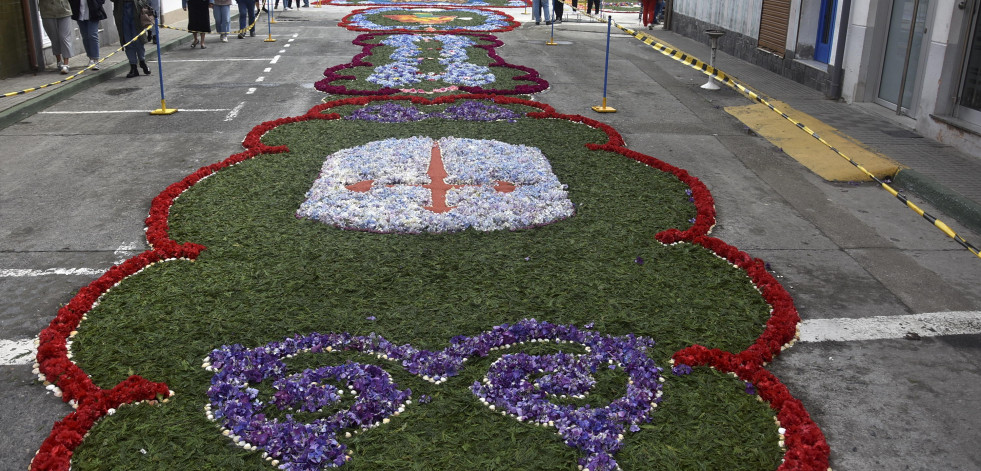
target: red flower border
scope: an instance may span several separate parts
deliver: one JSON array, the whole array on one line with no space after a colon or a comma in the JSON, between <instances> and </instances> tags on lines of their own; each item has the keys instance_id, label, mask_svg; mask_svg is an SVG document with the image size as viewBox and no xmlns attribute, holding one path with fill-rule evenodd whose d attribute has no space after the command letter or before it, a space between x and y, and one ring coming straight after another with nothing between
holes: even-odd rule
<instances>
[{"instance_id":1,"label":"red flower border","mask_svg":"<svg viewBox=\"0 0 981 471\"><path fill-rule=\"evenodd\" d=\"M828 470L830 449L823 434L802 405L775 376L763 367L795 339L799 316L789 294L767 270L763 262L716 238L706 235L715 223L714 201L706 186L686 171L649 156L625 148L623 138L612 127L587 117L561 114L546 104L505 96L460 94L429 99L416 96L379 97L353 97L314 106L304 115L265 122L252 129L243 142L246 151L231 156L223 161L203 167L167 188L152 200L150 212L146 220L147 239L152 248L110 269L95 281L80 290L41 333L37 359L40 373L62 391L62 401L76 401L78 409L56 423L31 464L31 470L69 470L72 453L96 421L120 405L168 398L171 393L165 384L152 382L134 375L109 390L99 388L68 356L67 343L85 315L103 295L124 279L157 262L175 259L195 259L205 247L194 243L179 243L169 238L168 221L169 211L177 197L198 182L222 169L261 155L289 152L287 146L269 146L260 141L264 134L280 125L311 120L340 119L338 113L326 113L332 106L363 105L376 101L405 100L421 105L450 103L463 99L491 100L498 104L519 104L542 110L526 113L528 117L539 119L560 119L584 124L604 131L609 138L605 144L586 144L586 148L617 153L673 175L690 187L697 214L693 225L686 230L670 229L654 235L661 243L685 242L703 246L746 272L772 308L772 315L763 332L753 345L738 354L696 345L680 350L673 355L674 362L694 366L707 366L735 374L742 380L753 384L760 395L775 411L785 434L786 454L778 470Z\"/></svg>"},{"instance_id":2,"label":"red flower border","mask_svg":"<svg viewBox=\"0 0 981 471\"><path fill-rule=\"evenodd\" d=\"M387 36L393 34L385 32L363 34L354 39L353 44L362 46L362 52L353 57L351 62L330 67L324 71L325 78L315 83L315 88L325 93L332 94L371 96L392 95L403 93L400 89L385 87L374 90L357 90L349 89L343 85L332 85L332 82L347 80L356 80L355 75L338 75L339 71L356 67L372 67L373 64L362 59L372 55L372 49L383 45L379 43L367 43L372 39L379 36ZM463 36L471 36L491 43L473 46L485 50L493 62L488 67L505 67L527 72L523 75L517 76L512 80L533 82L533 85L521 84L510 90L500 89L488 89L477 86L461 86L457 88L462 91L475 94L492 94L505 95L528 94L536 93L547 89L550 85L545 79L541 78L538 72L532 68L508 63L496 53L496 48L504 45L503 41L490 34L478 33L452 33Z\"/></svg>"},{"instance_id":3,"label":"red flower border","mask_svg":"<svg viewBox=\"0 0 981 471\"><path fill-rule=\"evenodd\" d=\"M338 25L352 31L381 33L388 34L396 34L400 33L409 34L423 34L427 33L434 34L492 33L507 32L515 29L521 25L514 18L514 17L503 12L486 7L469 7L461 6L456 8L447 6L440 5L436 6L449 11L463 9L485 11L492 14L505 16L509 24L505 27L491 30L481 31L475 31L471 29L459 28L444 30L427 31L404 28L388 29L381 31L374 29L364 28L356 25L350 22L350 18L356 15L364 13L368 13L381 7L396 7L407 10L418 9L430 9L434 7L420 6L405 6L385 4L370 8L354 10L349 14L342 18Z\"/></svg>"}]
</instances>

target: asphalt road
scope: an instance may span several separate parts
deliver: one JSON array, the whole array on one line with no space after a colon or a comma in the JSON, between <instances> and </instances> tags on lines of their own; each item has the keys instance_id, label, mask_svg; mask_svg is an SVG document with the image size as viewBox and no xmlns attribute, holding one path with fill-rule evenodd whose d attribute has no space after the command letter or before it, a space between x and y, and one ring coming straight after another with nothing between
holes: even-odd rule
<instances>
[{"instance_id":1,"label":"asphalt road","mask_svg":"<svg viewBox=\"0 0 981 471\"><path fill-rule=\"evenodd\" d=\"M0 339L9 343L34 338L72 294L113 264L146 249L143 223L152 197L190 172L240 151L246 133L260 122L302 114L327 96L312 87L327 67L349 61L361 49L350 42L358 34L335 26L347 10L325 8L281 13L270 43L259 37L220 43L212 38L206 50L188 48L189 40L165 54L166 104L181 111L168 117L147 114L161 103L156 63L151 64L154 75L128 79L119 74L0 132L0 317ZM534 97L563 113L582 114L607 123L622 133L629 147L691 171L712 190L720 216L713 234L769 263L795 299L803 319L865 319L871 317L981 310L981 262L874 185L826 183L721 109L748 101L731 90L700 90L705 77L623 34L612 37L607 101L618 112L599 115L589 109L602 101L606 24L567 22L555 29L559 46L546 46L550 29L527 24L512 32L495 34L507 44L496 51L509 62L536 68L552 87ZM919 330L920 339L840 340L797 343L770 367L802 402L830 441L833 467L840 470L981 470L981 334L969 334L936 336L927 330ZM0 470L24 470L51 427L71 409L37 383L29 365L17 360L0 365ZM516 10L508 12L525 21L530 17Z\"/></svg>"}]
</instances>

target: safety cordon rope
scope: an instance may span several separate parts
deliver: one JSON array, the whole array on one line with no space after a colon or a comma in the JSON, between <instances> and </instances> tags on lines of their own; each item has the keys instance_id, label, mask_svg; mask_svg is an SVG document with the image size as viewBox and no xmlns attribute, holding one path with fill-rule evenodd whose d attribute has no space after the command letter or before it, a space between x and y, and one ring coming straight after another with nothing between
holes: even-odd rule
<instances>
[{"instance_id":1,"label":"safety cordon rope","mask_svg":"<svg viewBox=\"0 0 981 471\"><path fill-rule=\"evenodd\" d=\"M90 65L75 73L63 79L36 87L0 95L0 98L10 97L25 94L63 83L69 81L89 70L96 68L100 64L117 53L124 50L125 47L135 41L152 28L153 24L145 28L136 35L135 37L112 52L99 60L94 64Z\"/></svg>"},{"instance_id":2,"label":"safety cordon rope","mask_svg":"<svg viewBox=\"0 0 981 471\"><path fill-rule=\"evenodd\" d=\"M35 87L13 92L5 93L0 96L0 98L12 97L37 91L53 86L67 82L96 67L117 53L124 50L126 46L132 43L153 28L153 25L149 25L139 32L135 37L112 52L99 60L96 63L86 67L79 71L60 80ZM258 13L252 24L241 30L229 32L228 34L239 34L248 31L258 23L259 19ZM166 28L181 31L196 33L192 31L186 29L160 24L158 28ZM262 2L262 8L266 3Z\"/></svg>"},{"instance_id":3,"label":"safety cordon rope","mask_svg":"<svg viewBox=\"0 0 981 471\"><path fill-rule=\"evenodd\" d=\"M833 152L847 161L872 179L884 189L902 202L909 208L921 216L980 259L981 255L978 249L954 231L946 224L923 210L885 182L877 177L851 158L845 155L806 126L778 109L757 93L740 83L731 76L694 57L668 45L658 42L655 37L643 32L639 32L621 25L613 21L616 27L646 44L661 53L704 73L733 88L749 98L766 106L826 146Z\"/></svg>"},{"instance_id":4,"label":"safety cordon rope","mask_svg":"<svg viewBox=\"0 0 981 471\"><path fill-rule=\"evenodd\" d=\"M223 34L242 34L247 32L251 30L258 22L260 18L260 14L261 10L259 10L255 16L255 18L253 22L245 28L233 31L230 31ZM158 28L162 28L192 33L212 33L210 32L194 31L187 29L164 24L160 24ZM260 6L260 8L265 8L267 2L263 1ZM215 34L221 34L220 32Z\"/></svg>"}]
</instances>

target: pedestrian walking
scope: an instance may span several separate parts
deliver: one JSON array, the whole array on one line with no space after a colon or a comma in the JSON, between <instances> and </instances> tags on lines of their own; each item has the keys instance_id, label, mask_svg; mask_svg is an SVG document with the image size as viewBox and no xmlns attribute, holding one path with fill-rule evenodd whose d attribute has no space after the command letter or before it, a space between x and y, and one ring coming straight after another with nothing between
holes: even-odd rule
<instances>
[{"instance_id":1,"label":"pedestrian walking","mask_svg":"<svg viewBox=\"0 0 981 471\"><path fill-rule=\"evenodd\" d=\"M51 39L52 52L56 59L57 68L61 74L69 74L68 60L73 54L72 42L71 38L72 28L71 20L72 12L71 6L68 0L39 0L38 5L43 27L47 35Z\"/></svg>"},{"instance_id":2,"label":"pedestrian walking","mask_svg":"<svg viewBox=\"0 0 981 471\"><path fill-rule=\"evenodd\" d=\"M183 10L188 12L188 29L194 38L190 48L196 48L199 44L201 49L205 49L205 38L206 34L211 32L209 13L209 8L213 7L210 0L182 0L182 6Z\"/></svg>"},{"instance_id":3,"label":"pedestrian walking","mask_svg":"<svg viewBox=\"0 0 981 471\"><path fill-rule=\"evenodd\" d=\"M230 30L230 11L232 0L213 0L213 14L215 21L216 30L219 34L221 42L227 42L227 37Z\"/></svg>"},{"instance_id":4,"label":"pedestrian walking","mask_svg":"<svg viewBox=\"0 0 981 471\"><path fill-rule=\"evenodd\" d=\"M532 15L536 25L540 25L543 17L546 25L551 25L551 17L550 6L551 0L533 0L532 10ZM544 17L542 14L542 10L544 10Z\"/></svg>"},{"instance_id":5,"label":"pedestrian walking","mask_svg":"<svg viewBox=\"0 0 981 471\"><path fill-rule=\"evenodd\" d=\"M130 79L139 75L138 66L143 70L146 75L150 75L150 71L145 61L145 53L144 36L142 32L144 28L140 18L143 2L134 0L112 0L114 21L122 44L129 42L124 49L130 65L130 71L126 77Z\"/></svg>"},{"instance_id":6,"label":"pedestrian walking","mask_svg":"<svg viewBox=\"0 0 981 471\"><path fill-rule=\"evenodd\" d=\"M98 63L100 59L99 22L108 18L103 6L105 0L69 0L72 12L71 18L76 21L82 40L84 48L89 59L88 66L93 70L100 70Z\"/></svg>"},{"instance_id":7,"label":"pedestrian walking","mask_svg":"<svg viewBox=\"0 0 981 471\"><path fill-rule=\"evenodd\" d=\"M253 37L255 36L255 27L256 11L259 5L258 1L254 0L237 0L237 2L239 13L239 32L237 36L240 39L244 39L246 30L248 27L249 35Z\"/></svg>"},{"instance_id":8,"label":"pedestrian walking","mask_svg":"<svg viewBox=\"0 0 981 471\"><path fill-rule=\"evenodd\" d=\"M587 6L586 13L588 14L591 10L595 9L595 10L594 14L599 15L601 1L599 0L587 0Z\"/></svg>"},{"instance_id":9,"label":"pedestrian walking","mask_svg":"<svg viewBox=\"0 0 981 471\"><path fill-rule=\"evenodd\" d=\"M564 4L563 0L553 0L553 4L552 4L554 16L554 23L562 23L563 12L564 8Z\"/></svg>"},{"instance_id":10,"label":"pedestrian walking","mask_svg":"<svg viewBox=\"0 0 981 471\"><path fill-rule=\"evenodd\" d=\"M642 24L650 29L652 29L654 25L660 24L657 18L658 18L660 11L663 7L663 0L642 0L642 8L641 12L642 20Z\"/></svg>"}]
</instances>

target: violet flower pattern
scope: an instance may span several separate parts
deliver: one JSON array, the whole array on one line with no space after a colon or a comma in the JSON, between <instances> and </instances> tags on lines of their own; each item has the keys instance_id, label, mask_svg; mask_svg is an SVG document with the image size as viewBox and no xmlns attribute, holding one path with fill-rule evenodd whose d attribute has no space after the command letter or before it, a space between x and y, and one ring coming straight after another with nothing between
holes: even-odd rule
<instances>
[{"instance_id":1,"label":"violet flower pattern","mask_svg":"<svg viewBox=\"0 0 981 471\"><path fill-rule=\"evenodd\" d=\"M578 461L582 470L603 471L619 469L613 455L620 449L625 432L637 432L640 424L651 421L651 413L662 400L661 371L645 353L655 343L650 339L631 335L615 337L572 326L526 319L512 325L502 324L474 337L456 336L443 351L418 350L410 345L397 345L378 335L356 336L346 333L299 335L248 350L239 344L214 349L203 365L214 373L206 412L243 448L262 450L279 469L314 470L341 466L347 461L346 446L338 441L339 436L385 424L411 404L411 391L398 389L387 372L376 366L351 362L288 374L285 359L302 353L357 351L400 364L408 371L438 385L459 373L468 359L529 342L552 342L575 345L587 351L583 354L558 353L549 355L505 354L492 364L482 382L473 383L471 390L490 409L531 424L554 428L565 443L586 455ZM562 396L585 397L595 382L591 375L601 368L621 369L630 377L624 394L604 407L557 405L549 399ZM261 411L269 404L285 410L316 411L339 400L344 393L340 388L323 384L327 380L343 381L356 397L355 405L309 424L301 423L288 413L285 419L269 419ZM276 391L271 399L260 398L254 385L270 378Z\"/></svg>"}]
</instances>

